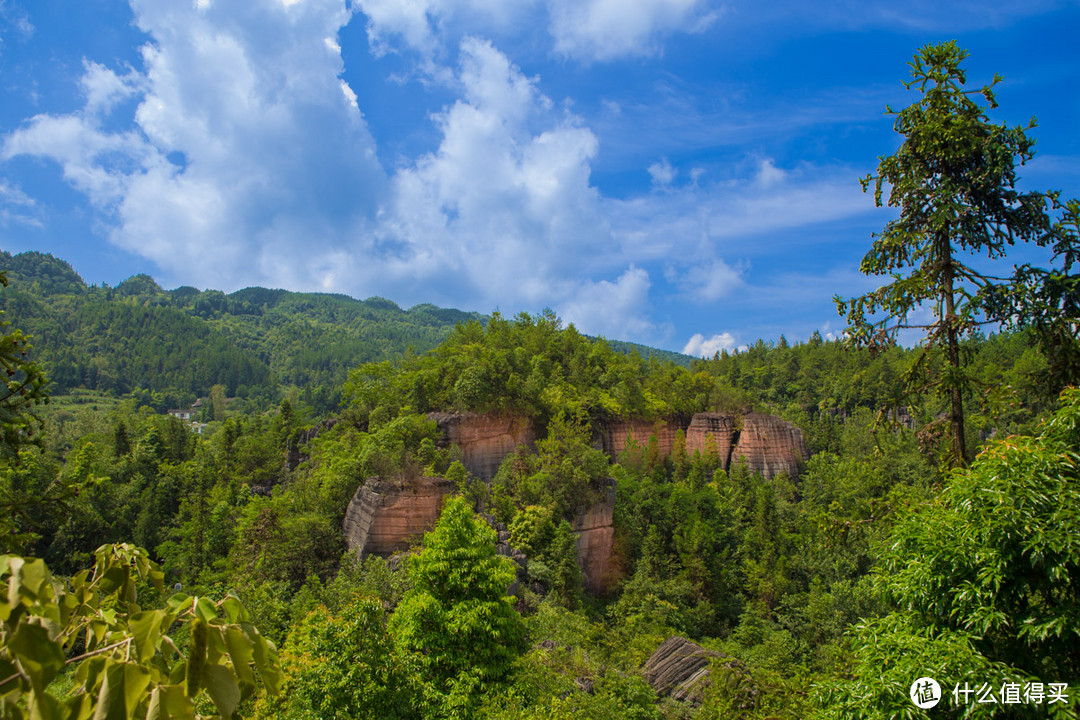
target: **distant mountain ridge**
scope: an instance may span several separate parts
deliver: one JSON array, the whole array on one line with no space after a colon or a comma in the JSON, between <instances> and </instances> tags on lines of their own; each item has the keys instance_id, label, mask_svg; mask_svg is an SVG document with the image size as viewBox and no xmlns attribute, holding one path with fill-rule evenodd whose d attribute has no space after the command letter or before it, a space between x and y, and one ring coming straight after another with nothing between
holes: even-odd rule
<instances>
[{"instance_id":1,"label":"distant mountain ridge","mask_svg":"<svg viewBox=\"0 0 1080 720\"><path fill-rule=\"evenodd\" d=\"M410 350L422 354L439 344L456 324L469 321L487 322L483 314L421 304L405 310L387 298L373 297L361 301L341 294L309 293L251 286L229 294L187 286L165 291L150 275L136 274L113 287L88 285L70 264L49 254L31 251L14 255L0 250L0 270L7 270L10 286L0 292L0 306L17 326L34 336L34 355L44 363L56 394L78 387L121 393L142 389L204 396L214 384L223 384L230 396L273 398L278 385L294 385L323 395L322 404L329 404L349 369L361 363L390 359ZM608 341L615 351L689 364L688 357L631 343Z\"/></svg>"}]
</instances>

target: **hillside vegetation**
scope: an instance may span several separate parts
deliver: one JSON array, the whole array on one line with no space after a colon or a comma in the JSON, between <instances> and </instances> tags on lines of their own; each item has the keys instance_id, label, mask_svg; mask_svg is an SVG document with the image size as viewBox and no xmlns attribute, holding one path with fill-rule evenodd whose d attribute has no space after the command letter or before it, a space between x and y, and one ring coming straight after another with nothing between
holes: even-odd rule
<instances>
[{"instance_id":1,"label":"hillside vegetation","mask_svg":"<svg viewBox=\"0 0 1080 720\"><path fill-rule=\"evenodd\" d=\"M241 717L679 718L845 716L869 686L879 706L908 710L903 680L918 664L897 647L923 636L959 663L938 679L959 682L973 672L998 678L1070 682L1077 666L1068 651L1077 628L1066 619L1078 596L1072 584L1010 596L1010 612L1029 612L1039 631L1031 636L981 613L1005 599L989 586L951 615L938 613L947 587L927 579L949 571L959 584L992 572L1023 573L1016 564L1035 551L1074 584L1077 558L1053 539L1074 521L1033 505L1016 518L981 492L987 472L1003 485L998 498L1072 497L1077 396L1051 397L1035 379L1047 363L1025 335L973 336L966 344L974 383L968 395L970 444L991 450L965 474L944 473L943 397L899 389L917 353L899 348L873 355L814 337L800 344L757 342L744 351L684 365L617 351L562 324L555 315L479 318L423 307L404 312L389 303L251 289L232 294L160 289L148 278L135 277L116 288L88 288L60 260L16 255L4 298L6 317L35 330L33 355L49 357L48 373L69 373L62 403L45 413L44 436L12 440L18 457L0 468L6 551L41 557L53 572L66 577L94 563L96 547L132 542L190 597L236 595L253 623L281 651L239 682L237 696L201 695L204 706ZM592 445L597 425L618 418L656 419L713 410L738 415L751 410L775 413L803 427L812 454L799 477L762 478L737 463L726 473L716 456L639 444L613 460ZM400 563L346 553L341 523L352 494L371 475L403 483L423 474L452 478L460 492L413 560ZM469 475L426 414L437 409L526 416L540 434L534 448L520 448L487 484ZM606 595L587 594L575 556L572 513L611 479L615 484L613 577ZM661 697L643 678L641 666L664 640L679 634L719 654L699 706ZM1045 528L992 571L964 563L942 536L957 527L977 559L986 543L979 519L963 512L974 497L1003 523L994 533L1014 534L1016 524ZM199 434L152 405L164 397L189 397L216 385L285 399L272 405L231 404ZM318 341L308 355L271 352L304 332L311 338L344 335L370 359L345 372ZM513 598L505 597L515 569L495 553L495 533L474 511L493 513L528 559ZM1002 474L1017 452L1055 463L1046 487ZM875 677L884 652L907 662L883 687ZM941 558L930 576L903 567L912 552ZM428 351L374 344L373 338L410 344L427 333L443 338ZM321 395L281 387L305 382L303 372L332 385ZM186 630L175 637L182 658L195 651ZM194 629L201 620L194 605L177 615ZM57 687L80 687L81 678L60 672ZM318 398L343 400L329 413ZM1053 613L1036 599L1055 596ZM1026 433L1001 445L993 437ZM280 662L282 694L273 691Z\"/></svg>"}]
</instances>

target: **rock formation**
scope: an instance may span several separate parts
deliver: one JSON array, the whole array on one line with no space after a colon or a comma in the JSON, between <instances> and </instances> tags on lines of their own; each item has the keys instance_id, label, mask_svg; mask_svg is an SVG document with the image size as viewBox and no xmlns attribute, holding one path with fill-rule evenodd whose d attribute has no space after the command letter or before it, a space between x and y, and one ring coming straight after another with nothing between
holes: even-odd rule
<instances>
[{"instance_id":1,"label":"rock formation","mask_svg":"<svg viewBox=\"0 0 1080 720\"><path fill-rule=\"evenodd\" d=\"M681 637L673 636L665 641L649 658L642 668L646 680L658 694L694 706L700 706L710 684L715 681L721 683L734 709L751 710L757 705L759 690L747 667L737 659L705 648ZM720 670L720 677L712 678L713 670ZM713 661L722 658L718 665Z\"/></svg>"},{"instance_id":2,"label":"rock formation","mask_svg":"<svg viewBox=\"0 0 1080 720\"><path fill-rule=\"evenodd\" d=\"M770 415L751 413L743 417L740 431L728 466L735 464L744 458L750 470L760 473L763 477L770 478L783 472L792 477L798 476L799 464L807 458L807 452L801 430L793 424Z\"/></svg>"},{"instance_id":3,"label":"rock formation","mask_svg":"<svg viewBox=\"0 0 1080 720\"><path fill-rule=\"evenodd\" d=\"M422 477L400 485L371 478L357 490L347 509L344 522L344 530L347 546L361 555L373 554L385 557L406 549L425 532L432 529L441 511L443 498L456 489L454 482L440 478Z\"/></svg>"},{"instance_id":4,"label":"rock formation","mask_svg":"<svg viewBox=\"0 0 1080 720\"><path fill-rule=\"evenodd\" d=\"M598 593L607 590L614 537L614 525L613 520L616 496L614 480L607 480L602 488L601 498L594 504L577 512L572 520L571 527L577 536L576 547L577 562L582 571L584 587L591 592Z\"/></svg>"},{"instance_id":5,"label":"rock formation","mask_svg":"<svg viewBox=\"0 0 1080 720\"><path fill-rule=\"evenodd\" d=\"M709 670L711 661L715 658L722 657L720 653L708 650L682 637L675 636L666 640L649 658L643 666L643 670L647 683L661 696L665 696L697 706L702 703L709 680Z\"/></svg>"},{"instance_id":6,"label":"rock formation","mask_svg":"<svg viewBox=\"0 0 1080 720\"><path fill-rule=\"evenodd\" d=\"M673 420L656 422L633 420L612 422L598 429L599 445L614 458L625 449L629 437L644 447L655 433L661 454L670 454L678 431L685 431L687 452L715 450L724 468L744 460L750 469L770 478L782 472L795 476L807 455L801 431L789 422L768 415L750 414L743 417L712 413L698 413L687 423ZM349 548L361 553L387 556L407 548L436 523L444 496L456 490L453 481L424 477L400 485L373 478L358 489L348 507L343 527ZM477 478L491 480L504 458L521 446L535 442L535 434L529 419L519 416L454 413L430 413L442 432L441 445L457 444L462 450L464 466ZM599 501L576 512L570 525L577 536L576 551L586 589L592 592L605 592L609 580L614 533L615 486L606 480ZM502 553L514 557L508 543ZM505 545L505 527L499 535Z\"/></svg>"},{"instance_id":7,"label":"rock formation","mask_svg":"<svg viewBox=\"0 0 1080 720\"><path fill-rule=\"evenodd\" d=\"M715 451L726 468L739 433L737 420L735 416L716 413L697 413L693 417L686 431L686 451L692 457L695 451L700 452L703 456L710 450ZM710 446L710 436L712 441Z\"/></svg>"},{"instance_id":8,"label":"rock formation","mask_svg":"<svg viewBox=\"0 0 1080 720\"><path fill-rule=\"evenodd\" d=\"M651 435L656 434L659 449L663 455L670 455L676 434L682 429L685 433L687 452L692 456L695 451L705 454L713 445L725 471L743 458L750 469L769 479L783 471L793 478L798 475L800 465L808 456L801 430L793 424L774 416L752 413L742 416L714 413L696 413L687 425L677 420L650 422L640 420L614 421L599 431L600 446L614 461L625 448L629 437L642 446L646 446Z\"/></svg>"},{"instance_id":9,"label":"rock formation","mask_svg":"<svg viewBox=\"0 0 1080 720\"><path fill-rule=\"evenodd\" d=\"M601 449L614 460L625 450L631 438L643 451L647 446L651 436L656 435L659 452L665 457L671 453L677 432L685 426L680 422L669 420L650 421L638 419L616 420L606 423L596 431Z\"/></svg>"},{"instance_id":10,"label":"rock formation","mask_svg":"<svg viewBox=\"0 0 1080 720\"><path fill-rule=\"evenodd\" d=\"M437 412L427 415L437 423L442 437L441 446L458 445L463 453L462 463L472 475L483 480L492 479L504 458L522 445L530 445L537 439L529 418L511 415L486 415L467 413Z\"/></svg>"}]
</instances>

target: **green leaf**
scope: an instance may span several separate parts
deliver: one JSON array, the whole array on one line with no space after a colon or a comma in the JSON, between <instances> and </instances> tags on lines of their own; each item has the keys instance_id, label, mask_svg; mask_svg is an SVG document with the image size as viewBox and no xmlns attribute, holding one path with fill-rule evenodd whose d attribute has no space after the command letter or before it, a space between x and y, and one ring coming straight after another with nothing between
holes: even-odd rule
<instances>
[{"instance_id":1,"label":"green leaf","mask_svg":"<svg viewBox=\"0 0 1080 720\"><path fill-rule=\"evenodd\" d=\"M207 622L218 617L214 603L205 597L199 597L195 604L195 612L197 617L205 622Z\"/></svg>"},{"instance_id":2,"label":"green leaf","mask_svg":"<svg viewBox=\"0 0 1080 720\"><path fill-rule=\"evenodd\" d=\"M225 641L228 649L228 653L238 678L243 682L254 685L256 681L250 665L253 660L254 651L251 643L239 628L230 626L224 629Z\"/></svg>"},{"instance_id":3,"label":"green leaf","mask_svg":"<svg viewBox=\"0 0 1080 720\"><path fill-rule=\"evenodd\" d=\"M132 616L127 623L132 634L137 658L140 662L146 662L155 654L157 642L161 634L161 627L164 615L163 611L145 611Z\"/></svg>"},{"instance_id":4,"label":"green leaf","mask_svg":"<svg viewBox=\"0 0 1080 720\"><path fill-rule=\"evenodd\" d=\"M220 665L211 665L204 668L204 681L207 691L219 712L224 720L229 720L236 706L240 700L240 692L234 675L227 667Z\"/></svg>"},{"instance_id":5,"label":"green leaf","mask_svg":"<svg viewBox=\"0 0 1080 720\"><path fill-rule=\"evenodd\" d=\"M104 574L100 582L100 590L105 595L111 595L127 584L130 575L127 567L110 567Z\"/></svg>"},{"instance_id":6,"label":"green leaf","mask_svg":"<svg viewBox=\"0 0 1080 720\"><path fill-rule=\"evenodd\" d=\"M145 696L146 690L149 685L151 678L150 672L143 666L133 663L122 663L123 673L124 699L127 717L133 717L139 705Z\"/></svg>"},{"instance_id":7,"label":"green leaf","mask_svg":"<svg viewBox=\"0 0 1080 720\"><path fill-rule=\"evenodd\" d=\"M33 558L24 561L18 571L13 573L12 582L21 583L20 592L36 600L41 600L47 584L52 578L43 560L37 558Z\"/></svg>"},{"instance_id":8,"label":"green leaf","mask_svg":"<svg viewBox=\"0 0 1080 720\"><path fill-rule=\"evenodd\" d=\"M230 594L222 601L221 605L225 612L229 623L250 622L250 618L248 613L238 598Z\"/></svg>"},{"instance_id":9,"label":"green leaf","mask_svg":"<svg viewBox=\"0 0 1080 720\"><path fill-rule=\"evenodd\" d=\"M59 720L61 716L61 709L59 703L51 696L43 692L39 693L35 692L30 697L28 701L29 716L30 720Z\"/></svg>"},{"instance_id":10,"label":"green leaf","mask_svg":"<svg viewBox=\"0 0 1080 720\"><path fill-rule=\"evenodd\" d=\"M42 690L65 665L66 659L59 642L50 638L49 632L41 625L25 623L21 623L12 635L8 645L10 651L16 656L26 673L30 675L32 684Z\"/></svg>"}]
</instances>

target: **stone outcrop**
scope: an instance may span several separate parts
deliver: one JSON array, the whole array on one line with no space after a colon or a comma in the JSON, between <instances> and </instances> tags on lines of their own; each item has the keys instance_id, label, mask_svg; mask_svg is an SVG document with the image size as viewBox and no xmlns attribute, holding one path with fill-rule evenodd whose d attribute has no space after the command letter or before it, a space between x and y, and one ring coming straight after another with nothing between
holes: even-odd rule
<instances>
[{"instance_id":1,"label":"stone outcrop","mask_svg":"<svg viewBox=\"0 0 1080 720\"><path fill-rule=\"evenodd\" d=\"M483 480L489 480L494 477L503 459L522 445L530 446L536 438L531 421L526 417L510 415L485 415L469 413L436 412L427 415L437 423L442 437L440 446L458 445L463 452L462 463L472 475Z\"/></svg>"},{"instance_id":2,"label":"stone outcrop","mask_svg":"<svg viewBox=\"0 0 1080 720\"><path fill-rule=\"evenodd\" d=\"M697 413L693 417L686 431L686 445L687 453L692 457L695 451L700 452L704 456L710 451L715 451L725 466L730 457L739 433L738 420L735 416L716 413Z\"/></svg>"},{"instance_id":3,"label":"stone outcrop","mask_svg":"<svg viewBox=\"0 0 1080 720\"><path fill-rule=\"evenodd\" d=\"M685 432L687 452L706 452L714 447L725 470L744 460L750 469L770 478L782 472L794 477L807 454L801 431L792 424L772 416L756 414L741 416L699 412L689 421L616 421L598 429L599 445L614 458L626 448L628 437L645 448L654 434L661 454L671 454L678 432ZM372 478L358 489L348 507L343 527L349 548L364 554L387 556L408 548L435 524L441 510L443 498L457 489L452 481L427 477L398 484ZM456 413L431 413L442 434L441 446L456 444L461 448L466 469L477 478L491 480L504 458L523 445L531 445L536 439L530 420L521 416ZM614 532L615 485L609 480L602 486L599 500L588 507L578 509L570 523L577 537L576 552L586 590L604 593L610 580ZM522 563L508 546L505 528L497 528L504 547L499 551Z\"/></svg>"},{"instance_id":4,"label":"stone outcrop","mask_svg":"<svg viewBox=\"0 0 1080 720\"><path fill-rule=\"evenodd\" d=\"M577 562L582 571L584 587L590 592L599 593L607 590L614 538L614 525L613 520L616 496L614 480L607 480L602 487L600 499L589 507L580 509L573 518L571 526L577 536L576 545Z\"/></svg>"},{"instance_id":5,"label":"stone outcrop","mask_svg":"<svg viewBox=\"0 0 1080 720\"><path fill-rule=\"evenodd\" d=\"M704 454L714 447L723 469L729 470L732 465L744 460L749 468L767 478L771 478L783 472L792 477L798 476L801 463L808 458L802 431L793 424L774 416L752 413L741 416L717 413L696 413L687 424L677 420L650 422L639 420L617 421L610 423L599 431L599 445L614 461L625 448L629 437L644 448L648 443L651 435L656 435L658 448L663 456L669 455L673 449L675 438L679 431L684 431L687 451L691 457L697 451Z\"/></svg>"},{"instance_id":6,"label":"stone outcrop","mask_svg":"<svg viewBox=\"0 0 1080 720\"><path fill-rule=\"evenodd\" d=\"M673 449L675 438L679 430L684 428L683 423L671 420L648 421L639 419L616 420L606 423L597 431L600 448L614 460L625 450L631 440L644 451L648 444L651 436L656 435L659 452L664 456L669 455Z\"/></svg>"},{"instance_id":7,"label":"stone outcrop","mask_svg":"<svg viewBox=\"0 0 1080 720\"><path fill-rule=\"evenodd\" d=\"M646 680L659 696L664 696L691 706L700 706L708 688L713 682L719 682L733 709L751 710L758 705L759 689L747 667L739 660L719 652L708 650L682 637L674 636L665 641L648 659L642 669Z\"/></svg>"},{"instance_id":8,"label":"stone outcrop","mask_svg":"<svg viewBox=\"0 0 1080 720\"><path fill-rule=\"evenodd\" d=\"M729 466L745 460L749 468L767 478L774 477L782 472L793 478L798 475L800 463L807 458L807 451L801 430L790 422L768 415L752 413L742 417L742 426L730 459Z\"/></svg>"},{"instance_id":9,"label":"stone outcrop","mask_svg":"<svg viewBox=\"0 0 1080 720\"><path fill-rule=\"evenodd\" d=\"M714 658L723 657L720 653L708 650L682 637L675 636L666 640L649 658L643 666L643 670L647 683L661 696L668 696L675 700L683 701L695 706L701 705L709 680L709 667Z\"/></svg>"},{"instance_id":10,"label":"stone outcrop","mask_svg":"<svg viewBox=\"0 0 1080 720\"><path fill-rule=\"evenodd\" d=\"M373 554L385 557L408 548L425 532L432 529L441 511L443 498L457 489L453 482L442 478L421 477L400 485L371 478L357 490L346 511L344 530L347 546L361 555Z\"/></svg>"},{"instance_id":11,"label":"stone outcrop","mask_svg":"<svg viewBox=\"0 0 1080 720\"><path fill-rule=\"evenodd\" d=\"M674 418L650 421L640 419L614 420L594 428L594 441L614 461L633 441L643 452L654 435L661 456L671 455L679 431L685 433L686 449L691 456L697 451L704 454L714 447L725 471L742 459L754 471L769 479L783 472L794 478L808 455L801 430L793 424L774 416L752 413L743 416L719 413L696 413L690 420ZM474 477L491 481L505 457L522 445L529 446L535 442L537 436L529 419L521 416L448 413L428 413L437 423L441 433L440 446L457 445L462 449L464 466Z\"/></svg>"}]
</instances>

